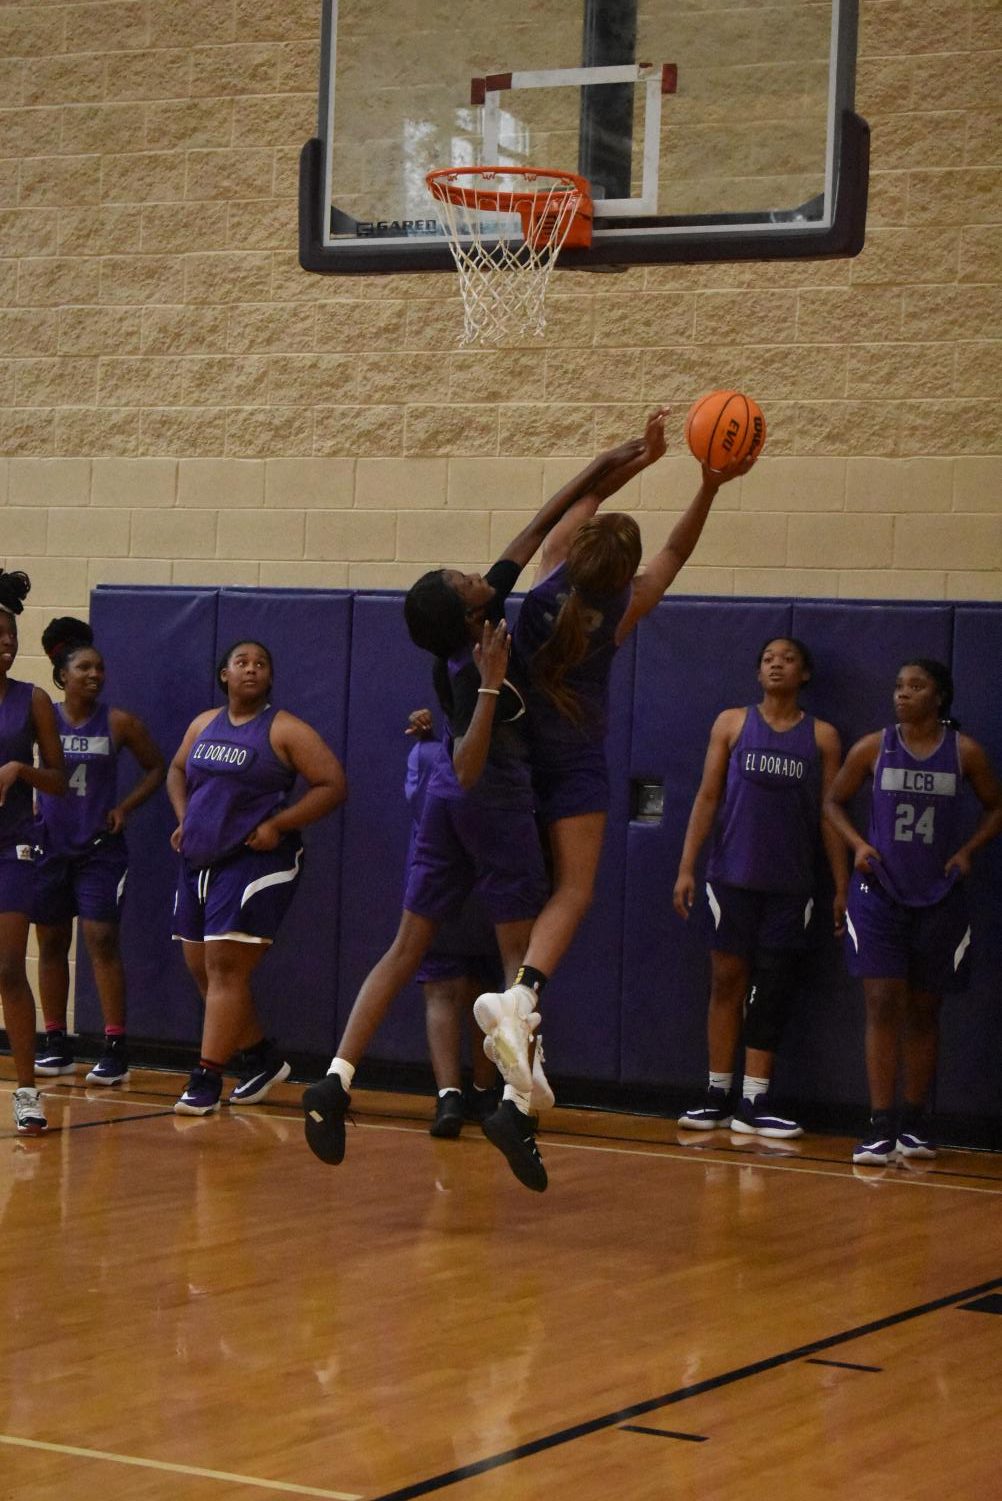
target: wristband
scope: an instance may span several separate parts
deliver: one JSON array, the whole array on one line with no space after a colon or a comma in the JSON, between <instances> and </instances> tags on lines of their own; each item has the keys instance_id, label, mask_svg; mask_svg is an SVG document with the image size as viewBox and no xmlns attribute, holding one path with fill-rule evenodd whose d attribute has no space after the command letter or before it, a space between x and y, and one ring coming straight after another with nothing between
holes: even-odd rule
<instances>
[{"instance_id":1,"label":"wristband","mask_svg":"<svg viewBox=\"0 0 1002 1501\"><path fill-rule=\"evenodd\" d=\"M500 696L500 689L497 688L481 687L477 691L478 695L483 694L481 695Z\"/></svg>"}]
</instances>

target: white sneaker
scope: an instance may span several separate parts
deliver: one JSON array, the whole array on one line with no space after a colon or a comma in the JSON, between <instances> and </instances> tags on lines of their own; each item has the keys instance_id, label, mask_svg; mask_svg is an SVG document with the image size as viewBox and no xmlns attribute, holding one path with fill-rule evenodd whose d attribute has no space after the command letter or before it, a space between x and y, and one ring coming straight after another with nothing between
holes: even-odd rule
<instances>
[{"instance_id":1,"label":"white sneaker","mask_svg":"<svg viewBox=\"0 0 1002 1501\"><path fill-rule=\"evenodd\" d=\"M497 1066L505 1081L521 1094L531 1094L532 1076L528 1055L529 1039L539 1024L539 1014L534 1009L536 995L528 986L517 985L501 993L484 993L474 1004L474 1016L485 1036L484 1052Z\"/></svg>"},{"instance_id":2,"label":"white sneaker","mask_svg":"<svg viewBox=\"0 0 1002 1501\"><path fill-rule=\"evenodd\" d=\"M23 1086L14 1091L12 1098L15 1123L18 1133L25 1135L39 1135L47 1129L47 1122L41 1102L39 1090L33 1087Z\"/></svg>"},{"instance_id":3,"label":"white sneaker","mask_svg":"<svg viewBox=\"0 0 1002 1501\"><path fill-rule=\"evenodd\" d=\"M535 1043L535 1051L532 1066L532 1088L530 1096L530 1108L534 1113L552 1109L555 1104L555 1095L545 1075L543 1067L544 1057L542 1038L537 1032Z\"/></svg>"}]
</instances>

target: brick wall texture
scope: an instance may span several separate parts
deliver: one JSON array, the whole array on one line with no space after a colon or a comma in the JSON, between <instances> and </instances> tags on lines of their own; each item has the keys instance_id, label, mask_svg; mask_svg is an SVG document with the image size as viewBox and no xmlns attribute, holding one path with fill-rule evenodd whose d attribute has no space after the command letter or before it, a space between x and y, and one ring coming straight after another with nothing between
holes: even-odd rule
<instances>
[{"instance_id":1,"label":"brick wall texture","mask_svg":"<svg viewBox=\"0 0 1002 1501\"><path fill-rule=\"evenodd\" d=\"M70 4L29 0L0 7L0 559L28 570L34 585L22 630L22 670L47 680L34 643L51 613L84 610L96 582L400 586L431 564L484 565L526 514L594 452L636 430L652 404L672 402L671 456L629 491L649 544L658 543L694 487L696 472L681 443L682 416L692 398L715 385L747 388L766 409L770 436L764 462L725 492L680 586L690 592L862 597L1001 598L1002 296L1002 8L997 0L862 0L857 106L873 127L873 167L867 247L856 261L633 269L620 276L557 275L546 343L476 355L456 348L460 309L452 276L322 278L303 273L296 260L298 147L315 129L320 7L316 0L124 0Z\"/></svg>"}]
</instances>

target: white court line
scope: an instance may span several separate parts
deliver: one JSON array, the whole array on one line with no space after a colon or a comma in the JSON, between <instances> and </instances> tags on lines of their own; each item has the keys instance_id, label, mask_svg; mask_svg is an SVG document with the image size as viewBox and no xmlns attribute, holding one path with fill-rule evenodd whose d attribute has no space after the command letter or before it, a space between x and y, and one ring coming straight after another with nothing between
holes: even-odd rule
<instances>
[{"instance_id":1,"label":"white court line","mask_svg":"<svg viewBox=\"0 0 1002 1501\"><path fill-rule=\"evenodd\" d=\"M211 1469L122 1455L99 1450L39 1441L0 1434L0 1444L89 1459L100 1460L136 1467L242 1484L285 1493L324 1498L328 1501L362 1501L362 1495L300 1485L290 1482L280 1482Z\"/></svg>"},{"instance_id":2,"label":"white court line","mask_svg":"<svg viewBox=\"0 0 1002 1501\"><path fill-rule=\"evenodd\" d=\"M809 1175L860 1181L846 1170L846 1164L832 1161L830 1170L798 1165L796 1157L784 1162L769 1162L762 1157L726 1156L707 1156L715 1150L711 1147L700 1148L687 1152L672 1152L660 1143L650 1143L648 1151L616 1146L562 1141L546 1137L544 1131L543 1136L547 1150L554 1149L657 1158L668 1161L694 1163L710 1161L716 1166L741 1167L753 1166L766 1171L792 1172ZM948 1183L898 1172L889 1173L889 1177L870 1180L872 1184L883 1183L958 1192L970 1192L992 1196L1002 1196L1002 1182L997 1189L972 1185ZM415 1134L423 1134L422 1125L392 1125L360 1120L355 1122L358 1129ZM300 1114L289 1115L271 1110L267 1113L271 1119L300 1122ZM107 1103L130 1104L126 1098L119 1096ZM86 1100L77 1102L103 1104L103 1100Z\"/></svg>"}]
</instances>

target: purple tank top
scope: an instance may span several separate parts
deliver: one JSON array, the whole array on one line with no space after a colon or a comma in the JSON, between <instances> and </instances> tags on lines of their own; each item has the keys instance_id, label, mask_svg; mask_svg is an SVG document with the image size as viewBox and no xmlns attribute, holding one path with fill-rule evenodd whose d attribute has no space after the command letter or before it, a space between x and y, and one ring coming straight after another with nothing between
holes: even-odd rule
<instances>
[{"instance_id":1,"label":"purple tank top","mask_svg":"<svg viewBox=\"0 0 1002 1501\"><path fill-rule=\"evenodd\" d=\"M83 724L74 726L67 720L63 706L57 704L54 710L63 750L67 775L67 794L61 798L39 792L37 801L40 841L47 852L65 857L82 853L101 835L106 834L106 816L117 802L117 751L112 738L108 707L101 703Z\"/></svg>"},{"instance_id":2,"label":"purple tank top","mask_svg":"<svg viewBox=\"0 0 1002 1501\"><path fill-rule=\"evenodd\" d=\"M31 684L7 678L5 695L0 702L0 766L12 760L31 765L34 759L34 733L31 714L33 688ZM0 811L0 850L10 849L19 843L34 843L32 787L19 779L10 789Z\"/></svg>"},{"instance_id":3,"label":"purple tank top","mask_svg":"<svg viewBox=\"0 0 1002 1501\"><path fill-rule=\"evenodd\" d=\"M565 562L536 584L524 600L514 632L513 652L529 685L528 709L529 731L534 761L541 763L559 759L562 751L586 743L602 743L607 729L609 676L616 650L615 634L632 598L632 585L616 594L588 600L589 649L583 661L567 673L563 682L579 697L584 715L580 727L559 711L549 696L533 686L532 658L550 638L559 610L571 591Z\"/></svg>"},{"instance_id":4,"label":"purple tank top","mask_svg":"<svg viewBox=\"0 0 1002 1501\"><path fill-rule=\"evenodd\" d=\"M893 899L906 906L924 907L942 900L958 878L956 870L945 873L945 863L963 842L961 832L961 797L963 782L956 729L945 727L939 747L922 760L907 751L896 725L885 728L873 776L871 812L868 840L881 855L881 863L873 862L872 872Z\"/></svg>"},{"instance_id":5,"label":"purple tank top","mask_svg":"<svg viewBox=\"0 0 1002 1501\"><path fill-rule=\"evenodd\" d=\"M270 730L277 711L269 705L246 724L234 725L224 707L198 736L190 751L186 762L187 802L181 849L190 866L201 867L220 861L242 846L255 827L286 804L297 773L279 760L270 746Z\"/></svg>"},{"instance_id":6,"label":"purple tank top","mask_svg":"<svg viewBox=\"0 0 1002 1501\"><path fill-rule=\"evenodd\" d=\"M788 730L778 733L768 725L757 706L749 706L740 735L729 758L723 803L718 813L707 870L708 879L748 889L791 894L810 894L815 884L815 863L820 827L820 760L816 745L814 717L808 715Z\"/></svg>"}]
</instances>

